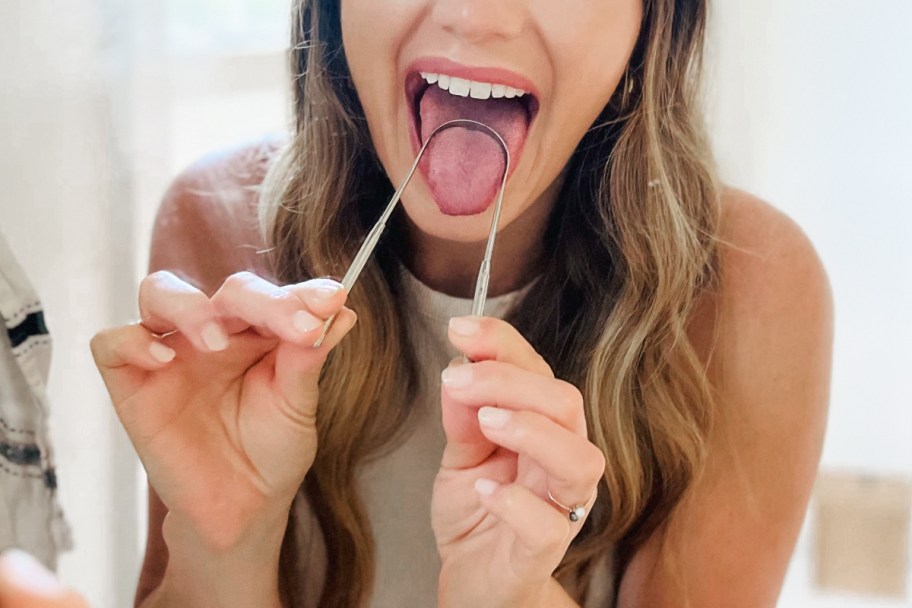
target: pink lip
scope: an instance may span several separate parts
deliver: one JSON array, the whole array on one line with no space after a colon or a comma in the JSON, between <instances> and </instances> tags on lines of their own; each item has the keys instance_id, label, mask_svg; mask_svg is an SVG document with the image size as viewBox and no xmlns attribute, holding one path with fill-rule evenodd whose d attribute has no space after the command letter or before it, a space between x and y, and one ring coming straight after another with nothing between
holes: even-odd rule
<instances>
[{"instance_id":1,"label":"pink lip","mask_svg":"<svg viewBox=\"0 0 912 608\"><path fill-rule=\"evenodd\" d=\"M405 69L405 92L406 102L409 112L413 112L413 104L417 94L425 84L419 72L441 73L478 82L489 82L508 86L519 89L531 94L536 114L540 97L538 88L529 78L507 69L494 67L469 67L445 58L435 57L424 57L414 61ZM410 118L410 140L414 155L418 153L422 145L415 120ZM512 175L517 169L519 158L514 158L508 174ZM530 117L529 134L534 128L534 115Z\"/></svg>"}]
</instances>

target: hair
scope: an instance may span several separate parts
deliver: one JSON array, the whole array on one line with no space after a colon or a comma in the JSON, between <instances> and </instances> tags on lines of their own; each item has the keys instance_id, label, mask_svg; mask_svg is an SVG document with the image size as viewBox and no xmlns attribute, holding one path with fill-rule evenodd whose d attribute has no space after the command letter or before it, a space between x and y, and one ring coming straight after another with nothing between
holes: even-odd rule
<instances>
[{"instance_id":1,"label":"hair","mask_svg":"<svg viewBox=\"0 0 912 608\"><path fill-rule=\"evenodd\" d=\"M699 294L715 285L719 191L699 109L700 76L708 0L644 0L643 21L624 79L572 156L563 188L548 224L542 274L507 318L562 378L576 385L584 395L590 440L602 450L608 462L595 506L555 575L581 601L595 561L614 549L616 575L634 552L669 516L702 466L714 404L703 364L686 334ZM292 140L272 165L263 190L264 225L276 279L291 283L311 276L341 276L393 190L377 158L343 52L338 0L295 0L293 10L291 61L295 120ZM374 547L370 524L356 485L359 466L393 446L407 424L417 385L417 368L399 298L398 239L384 238L349 296L349 305L359 312L359 323L329 357L321 381L317 423L319 451L302 487L321 526L329 561L320 606L355 607L367 604L374 580ZM293 606L302 590L295 588L295 522L292 514L280 559L284 601Z\"/></svg>"}]
</instances>

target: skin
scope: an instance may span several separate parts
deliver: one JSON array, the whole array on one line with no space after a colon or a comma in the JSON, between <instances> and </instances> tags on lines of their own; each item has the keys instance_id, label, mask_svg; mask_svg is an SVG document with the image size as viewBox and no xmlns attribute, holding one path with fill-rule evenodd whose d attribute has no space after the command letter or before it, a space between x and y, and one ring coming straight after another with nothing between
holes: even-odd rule
<instances>
[{"instance_id":1,"label":"skin","mask_svg":"<svg viewBox=\"0 0 912 608\"><path fill-rule=\"evenodd\" d=\"M825 426L832 324L831 298L825 274L808 239L793 222L767 204L745 193L729 190L724 195L720 239L728 244L721 249L722 286L715 294L706 294L692 317L690 337L700 351L723 408L707 447L707 467L672 517L643 545L619 582L621 608L680 606L682 594L677 582L683 580L692 605L773 606L803 519L816 471ZM207 292L214 292L225 278L242 268L258 268L257 256L231 260L231 252L252 251L248 245L258 243L256 232L231 229L254 220L254 198L201 196L200 187L219 186L236 193L251 184L226 177L239 168L250 174L251 154L246 150L195 165L176 182L160 210L153 248L152 268L178 268ZM522 360L547 380L547 373L528 351L528 346L504 324L489 320L491 326L472 339L451 334L455 344L478 357L497 352L503 361ZM169 565L169 549L161 528L167 509L150 486L150 519L147 551L137 597L139 603L160 586ZM483 387L473 394L443 390L442 406L469 402L507 404ZM505 486L492 498L477 495L493 512L509 501L515 486ZM566 519L545 519L536 511L534 532L539 533L545 520L566 528ZM546 592L568 601L548 578ZM474 490L470 485L460 493L471 503ZM562 554L558 540L558 549L548 552L552 560ZM172 541L172 553L183 547ZM551 596L549 606L562 605ZM743 549L750 546L749 560Z\"/></svg>"},{"instance_id":2,"label":"skin","mask_svg":"<svg viewBox=\"0 0 912 608\"><path fill-rule=\"evenodd\" d=\"M398 2L378 2L374 0L342 0L342 33L346 56L379 158L395 184L404 177L415 156L409 136L411 109L404 95L406 70L417 58L445 58L469 67L499 67L519 74L535 84L539 109L508 185L503 207L490 287L493 296L521 286L540 251L536 247L560 188L563 170L580 140L598 116L620 81L638 36L643 8L638 0L552 2L548 0L512 0L508 2L485 2L481 0L409 0ZM411 228L412 257L407 261L413 271L433 288L452 294L471 294L494 208L474 216L453 217L442 213L434 203L423 175L412 181L402 200ZM526 258L528 265L514 263L516 255Z\"/></svg>"},{"instance_id":3,"label":"skin","mask_svg":"<svg viewBox=\"0 0 912 608\"><path fill-rule=\"evenodd\" d=\"M259 148L211 158L189 170L175 184L162 204L153 241L151 271L139 294L145 327L134 325L101 332L93 341L93 351L119 414L150 476L149 541L137 601L148 607L218 601L218 606L277 605L277 555L291 498L317 450L312 426L316 379L327 353L356 319L346 310L328 343L316 353L304 347L316 334L294 332L292 320L300 310L321 320L344 306L344 293L319 301L320 281L279 287L260 278L252 193L268 153ZM792 222L766 204L741 192L725 191L721 231L722 288L704 296L691 321L690 339L696 344L719 396L720 418L708 440L706 468L673 514L636 554L619 583L622 608L682 605L685 591L691 605L773 606L812 490L825 425L832 324L831 297L823 269L806 237ZM502 320L465 318L475 331L451 324L449 340L477 363L447 369L442 378L441 407L448 442L434 492L432 518L442 561L440 606L575 606L550 575L580 527L546 498L546 487L565 505L590 498L606 463L587 439L580 391L556 378L525 340ZM506 251L532 253L495 259L492 294L513 289L528 275L566 158L617 84L635 35L637 3L577 2L576 10L556 9L548 2L406 1L390 6L389 32L377 32L375 8L368 0L350 0L342 6L346 48L379 155L394 180L410 157L398 69L420 53L438 52L468 63L496 62L534 77L542 92L542 111L511 183L500 242ZM409 267L427 285L455 294L470 294L475 262L452 268L460 253L478 257L490 218L448 218L428 202L420 179L403 203L412 225ZM611 40L588 66L579 37L590 32ZM173 332L162 341L176 354L171 362L155 361L149 350L158 333ZM390 71L368 79L363 57L381 54ZM201 336L215 322L229 338L211 349ZM375 39L367 48L348 47L373 18ZM593 83L578 74L613 59ZM619 28L615 36L603 36L606 22ZM494 426L498 413L510 419Z\"/></svg>"},{"instance_id":4,"label":"skin","mask_svg":"<svg viewBox=\"0 0 912 608\"><path fill-rule=\"evenodd\" d=\"M43 565L30 555L18 550L9 550L0 555L0 608L87 608L87 603L74 591L62 585Z\"/></svg>"}]
</instances>

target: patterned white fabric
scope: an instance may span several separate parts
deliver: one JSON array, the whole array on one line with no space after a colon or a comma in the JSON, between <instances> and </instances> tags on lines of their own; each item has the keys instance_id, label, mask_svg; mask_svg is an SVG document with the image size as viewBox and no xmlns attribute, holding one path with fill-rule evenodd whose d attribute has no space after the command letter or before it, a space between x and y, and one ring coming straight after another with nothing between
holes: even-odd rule
<instances>
[{"instance_id":1,"label":"patterned white fabric","mask_svg":"<svg viewBox=\"0 0 912 608\"><path fill-rule=\"evenodd\" d=\"M46 327L40 301L0 233L0 314L4 323L0 330L0 550L17 547L34 555L48 567L54 569L59 552L71 548L70 533L56 498L56 479L47 427L49 408L46 389L51 353L51 339Z\"/></svg>"}]
</instances>

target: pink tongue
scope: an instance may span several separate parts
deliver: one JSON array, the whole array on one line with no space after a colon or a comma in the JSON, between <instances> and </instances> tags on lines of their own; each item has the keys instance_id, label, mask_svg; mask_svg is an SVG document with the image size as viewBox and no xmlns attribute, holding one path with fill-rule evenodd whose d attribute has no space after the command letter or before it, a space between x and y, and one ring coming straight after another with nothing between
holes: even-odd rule
<instances>
[{"instance_id":1,"label":"pink tongue","mask_svg":"<svg viewBox=\"0 0 912 608\"><path fill-rule=\"evenodd\" d=\"M453 127L438 133L428 147L420 166L425 175L437 205L443 213L450 215L472 215L484 212L492 203L500 188L505 164L501 147L488 132L460 127ZM506 142L513 159L524 142L528 124L528 115L522 103L515 99L497 99L479 100L454 96L436 86L430 86L420 101L421 135L423 143L440 124L457 119L471 119L485 124L500 134Z\"/></svg>"}]
</instances>

